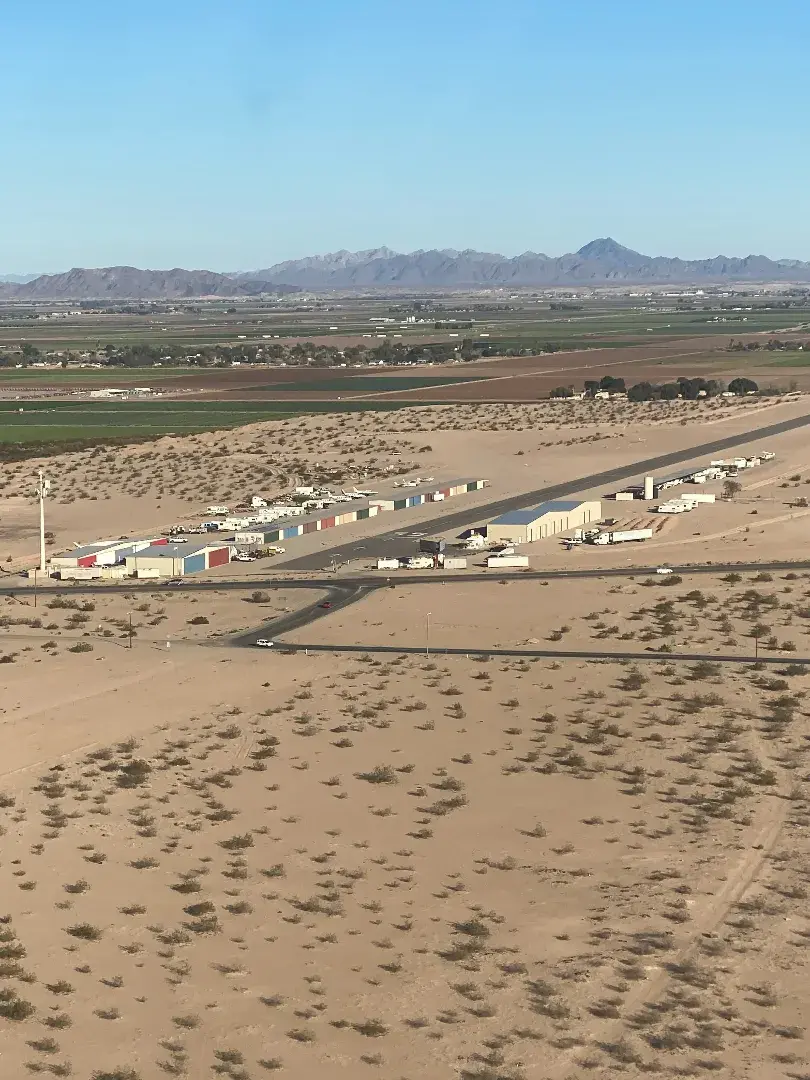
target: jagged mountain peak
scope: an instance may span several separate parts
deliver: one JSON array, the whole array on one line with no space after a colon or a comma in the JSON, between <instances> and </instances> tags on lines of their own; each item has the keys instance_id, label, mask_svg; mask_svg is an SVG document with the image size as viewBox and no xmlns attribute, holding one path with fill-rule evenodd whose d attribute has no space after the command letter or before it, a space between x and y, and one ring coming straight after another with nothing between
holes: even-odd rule
<instances>
[{"instance_id":1,"label":"jagged mountain peak","mask_svg":"<svg viewBox=\"0 0 810 1080\"><path fill-rule=\"evenodd\" d=\"M631 256L635 259L646 258L637 252L620 244L611 237L604 237L595 239L586 244L576 252L578 256L591 259L615 258L619 257L624 258Z\"/></svg>"}]
</instances>

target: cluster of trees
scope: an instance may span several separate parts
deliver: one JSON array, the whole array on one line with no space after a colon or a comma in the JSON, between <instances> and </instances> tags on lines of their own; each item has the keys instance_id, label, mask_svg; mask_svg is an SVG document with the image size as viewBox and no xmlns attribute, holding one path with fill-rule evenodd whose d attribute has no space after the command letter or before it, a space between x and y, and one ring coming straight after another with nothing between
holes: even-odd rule
<instances>
[{"instance_id":1,"label":"cluster of trees","mask_svg":"<svg viewBox=\"0 0 810 1080\"><path fill-rule=\"evenodd\" d=\"M727 351L758 351L763 350L770 351L791 350L789 351L810 350L810 341L802 342L793 340L787 341L776 338L770 338L766 342L756 341L747 341L731 338L727 346Z\"/></svg>"},{"instance_id":2,"label":"cluster of trees","mask_svg":"<svg viewBox=\"0 0 810 1080\"><path fill-rule=\"evenodd\" d=\"M473 342L465 340L462 344L438 343L419 345L385 342L370 348L360 345L340 349L335 346L308 342L288 345L278 342L255 344L200 346L134 344L121 346L109 345L93 354L89 359L115 367L143 368L158 365L169 366L186 364L202 367L228 367L235 363L246 365L258 363L285 364L292 366L334 367L343 364L365 364L382 362L386 364L443 363L459 358L470 359L478 355L473 349ZM57 354L53 352L43 353L31 343L23 343L19 352L0 354L0 366L26 365L43 360L60 360L64 366L73 361L88 360L88 353Z\"/></svg>"},{"instance_id":3,"label":"cluster of trees","mask_svg":"<svg viewBox=\"0 0 810 1080\"><path fill-rule=\"evenodd\" d=\"M488 343L478 339L465 343L475 357L487 357L491 356L506 357L530 356L555 353L563 347L559 343L551 342L530 342L518 345L510 346L503 342L497 343ZM574 348L570 343L565 348Z\"/></svg>"},{"instance_id":4,"label":"cluster of trees","mask_svg":"<svg viewBox=\"0 0 810 1080\"><path fill-rule=\"evenodd\" d=\"M714 397L724 391L724 385L719 381L711 379L680 377L672 382L657 385L644 380L627 388L623 378L606 375L600 381L590 380L584 383L585 397L593 398L598 391L606 391L611 394L626 393L628 400L637 402L663 400L695 400ZM728 391L737 395L759 392L758 384L749 378L737 377L728 384ZM549 393L552 398L567 398L575 396L573 387L557 387Z\"/></svg>"}]
</instances>

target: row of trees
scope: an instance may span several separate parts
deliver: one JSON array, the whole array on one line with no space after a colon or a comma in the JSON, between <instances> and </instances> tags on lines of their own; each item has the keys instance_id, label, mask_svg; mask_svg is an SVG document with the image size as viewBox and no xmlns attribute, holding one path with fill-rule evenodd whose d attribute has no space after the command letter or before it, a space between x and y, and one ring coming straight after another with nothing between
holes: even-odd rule
<instances>
[{"instance_id":1,"label":"row of trees","mask_svg":"<svg viewBox=\"0 0 810 1080\"><path fill-rule=\"evenodd\" d=\"M310 342L288 345L281 343L195 346L135 344L122 346L108 345L89 354L90 359L115 367L142 368L157 365L169 366L185 364L202 367L228 367L235 363L246 365L258 363L286 364L292 366L336 367L342 364L365 364L382 362L386 364L444 363L454 359L471 359L478 355L473 349L471 341L465 340L460 346L448 342L416 345L388 342L369 348L361 344L341 349L334 346ZM0 353L0 366L26 365L44 360L60 359L63 365L88 359L88 352L63 354L45 353L29 343L24 343L18 353Z\"/></svg>"},{"instance_id":2,"label":"row of trees","mask_svg":"<svg viewBox=\"0 0 810 1080\"><path fill-rule=\"evenodd\" d=\"M794 340L784 340L776 338L771 338L764 342L758 340L748 341L731 338L727 346L727 351L739 352L744 351L785 351L810 350L810 342L801 342Z\"/></svg>"},{"instance_id":3,"label":"row of trees","mask_svg":"<svg viewBox=\"0 0 810 1080\"><path fill-rule=\"evenodd\" d=\"M676 381L660 384L654 384L648 381L642 381L627 388L624 378L607 375L598 381L590 380L584 383L585 397L592 398L599 392L605 391L612 394L626 393L628 400L637 402L663 400L692 400L715 397L724 391L724 384L713 379L679 377ZM736 395L742 395L759 392L758 384L749 378L737 377L729 382L728 391ZM554 388L549 395L553 398L570 398L576 394L572 386Z\"/></svg>"}]
</instances>

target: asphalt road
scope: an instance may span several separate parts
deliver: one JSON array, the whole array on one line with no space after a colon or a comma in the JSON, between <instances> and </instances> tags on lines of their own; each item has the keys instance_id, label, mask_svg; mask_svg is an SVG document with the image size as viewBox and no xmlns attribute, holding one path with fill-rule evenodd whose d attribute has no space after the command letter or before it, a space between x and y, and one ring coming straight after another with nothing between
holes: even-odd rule
<instances>
[{"instance_id":1,"label":"asphalt road","mask_svg":"<svg viewBox=\"0 0 810 1080\"><path fill-rule=\"evenodd\" d=\"M710 653L601 651L591 650L516 649L461 647L431 647L383 645L371 646L357 644L353 645L293 644L278 642L278 651L283 652L322 652L340 654L418 654L427 656L440 655L461 655L477 657L500 656L557 659L577 659L618 661L691 662L706 661L720 663L806 665L810 664L810 657L747 655L742 656Z\"/></svg>"},{"instance_id":2,"label":"asphalt road","mask_svg":"<svg viewBox=\"0 0 810 1080\"><path fill-rule=\"evenodd\" d=\"M326 589L327 597L296 611L276 619L268 620L256 629L223 639L228 645L241 646L253 645L258 638L267 638L274 639L279 635L307 626L334 611L363 599L373 589L369 586L350 584L327 584L310 582L310 587L315 583L320 590ZM257 604L257 612L262 609ZM380 587L378 582L376 588Z\"/></svg>"},{"instance_id":3,"label":"asphalt road","mask_svg":"<svg viewBox=\"0 0 810 1080\"><path fill-rule=\"evenodd\" d=\"M466 529L471 523L493 518L509 511L615 484L620 481L644 476L698 457L715 455L727 449L763 440L810 424L810 415L796 418L655 457L514 496L440 515L427 521L409 523L407 513L395 514L399 519L398 524L388 532L351 541L282 563L282 570L309 570L328 569L331 562L344 563L361 559L412 555L418 544L418 538L402 534L413 533L431 535Z\"/></svg>"},{"instance_id":4,"label":"asphalt road","mask_svg":"<svg viewBox=\"0 0 810 1080\"><path fill-rule=\"evenodd\" d=\"M443 573L437 570L416 574L398 571L336 577L301 578L291 579L279 578L231 580L204 580L189 578L175 585L151 581L131 581L124 584L102 584L95 582L40 585L34 590L32 584L0 585L0 594L31 598L36 590L38 597L55 594L70 595L152 592L243 591L260 591L268 589L295 589L338 590L362 588L366 591L387 586L400 587L416 584L449 584L507 580L597 579L604 577L631 578L656 574L656 565L641 565L633 567L533 571L529 570L505 571L494 569L473 573ZM667 564L678 575L742 573L747 572L810 571L810 560L774 560L746 562L691 564Z\"/></svg>"}]
</instances>

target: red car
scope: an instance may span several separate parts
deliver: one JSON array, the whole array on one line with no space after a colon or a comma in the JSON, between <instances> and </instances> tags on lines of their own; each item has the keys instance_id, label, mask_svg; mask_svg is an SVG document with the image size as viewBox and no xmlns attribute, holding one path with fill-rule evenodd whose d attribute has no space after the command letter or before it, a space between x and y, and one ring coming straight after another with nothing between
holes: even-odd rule
<instances>
[{"instance_id":1,"label":"red car","mask_svg":"<svg viewBox=\"0 0 810 1080\"><path fill-rule=\"evenodd\" d=\"M333 606L331 601L323 601L319 606L320 608L327 609L331 608Z\"/></svg>"}]
</instances>

